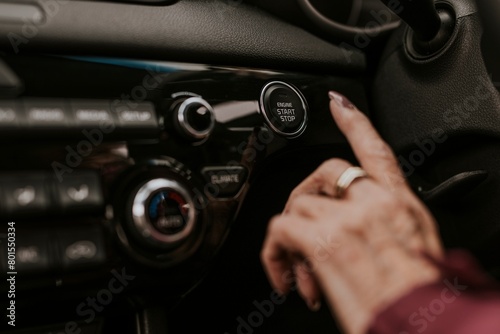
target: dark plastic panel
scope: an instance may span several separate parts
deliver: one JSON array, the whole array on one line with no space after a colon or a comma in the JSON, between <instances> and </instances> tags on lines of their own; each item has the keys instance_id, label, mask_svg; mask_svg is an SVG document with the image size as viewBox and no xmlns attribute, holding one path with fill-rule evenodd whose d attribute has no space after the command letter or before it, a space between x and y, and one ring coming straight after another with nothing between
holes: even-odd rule
<instances>
[{"instance_id":1,"label":"dark plastic panel","mask_svg":"<svg viewBox=\"0 0 500 334\"><path fill-rule=\"evenodd\" d=\"M0 22L0 50L11 52L32 51L50 53L103 55L145 59L158 59L174 61L286 69L304 71L316 71L340 73L354 73L363 71L365 67L365 56L359 52L351 53L320 39L305 31L282 21L256 8L238 1L196 0L183 0L169 6L149 6L89 1L38 0L28 2L38 4L45 10L45 19L37 25L17 24Z\"/></svg>"}]
</instances>

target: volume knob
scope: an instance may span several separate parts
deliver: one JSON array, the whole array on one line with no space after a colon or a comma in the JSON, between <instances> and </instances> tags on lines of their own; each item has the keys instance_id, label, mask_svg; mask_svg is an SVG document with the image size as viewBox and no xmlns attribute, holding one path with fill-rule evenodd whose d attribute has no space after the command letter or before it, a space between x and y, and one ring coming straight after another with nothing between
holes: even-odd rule
<instances>
[{"instance_id":1,"label":"volume knob","mask_svg":"<svg viewBox=\"0 0 500 334\"><path fill-rule=\"evenodd\" d=\"M174 119L174 124L177 130L184 138L198 142L206 140L210 136L214 129L215 125L215 115L212 106L205 100L199 97L190 97L176 104L173 115Z\"/></svg>"}]
</instances>

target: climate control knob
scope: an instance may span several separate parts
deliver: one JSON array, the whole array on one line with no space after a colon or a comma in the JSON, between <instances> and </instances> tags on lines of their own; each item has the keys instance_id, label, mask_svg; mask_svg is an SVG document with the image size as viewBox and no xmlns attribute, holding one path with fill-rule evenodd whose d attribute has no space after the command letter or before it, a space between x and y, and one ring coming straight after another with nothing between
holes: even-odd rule
<instances>
[{"instance_id":1,"label":"climate control knob","mask_svg":"<svg viewBox=\"0 0 500 334\"><path fill-rule=\"evenodd\" d=\"M197 142L204 141L210 136L214 129L215 125L215 115L212 106L205 100L200 97L191 97L174 103L173 112L173 123L178 133L185 138Z\"/></svg>"},{"instance_id":2,"label":"climate control knob","mask_svg":"<svg viewBox=\"0 0 500 334\"><path fill-rule=\"evenodd\" d=\"M175 180L163 179L159 178L148 181L139 188L135 194L132 201L132 219L133 227L143 240L153 247L168 248L172 248L179 244L190 236L194 229L196 221L196 210L194 202L191 196L185 187Z\"/></svg>"}]
</instances>

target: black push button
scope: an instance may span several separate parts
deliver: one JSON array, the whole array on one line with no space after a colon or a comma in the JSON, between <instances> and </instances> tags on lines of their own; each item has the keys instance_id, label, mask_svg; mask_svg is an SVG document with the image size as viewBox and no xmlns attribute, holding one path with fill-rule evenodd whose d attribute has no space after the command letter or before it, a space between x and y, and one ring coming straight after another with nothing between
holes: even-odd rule
<instances>
[{"instance_id":1,"label":"black push button","mask_svg":"<svg viewBox=\"0 0 500 334\"><path fill-rule=\"evenodd\" d=\"M299 136L305 129L307 125L307 107L305 99L299 91L294 87L283 82L271 82L265 86L261 94L261 99L260 103L261 109L266 121L273 131L281 135L292 138Z\"/></svg>"},{"instance_id":2,"label":"black push button","mask_svg":"<svg viewBox=\"0 0 500 334\"><path fill-rule=\"evenodd\" d=\"M55 213L72 214L86 213L84 214L102 213L104 206L104 198L99 173L95 171L77 170L59 179L47 172L8 173L0 175L0 210L0 216L11 218L38 217Z\"/></svg>"},{"instance_id":3,"label":"black push button","mask_svg":"<svg viewBox=\"0 0 500 334\"><path fill-rule=\"evenodd\" d=\"M50 192L48 189L44 174L19 174L10 174L2 175L2 190L3 200L1 204L3 213L10 217L23 217L29 215L38 215L50 211L52 208L50 201Z\"/></svg>"},{"instance_id":4,"label":"black push button","mask_svg":"<svg viewBox=\"0 0 500 334\"><path fill-rule=\"evenodd\" d=\"M36 235L32 234L19 234L19 235L16 241L16 263L15 268L17 272L21 274L46 271L50 269L53 265L53 260L50 254L50 240L48 235L44 233L37 233Z\"/></svg>"},{"instance_id":5,"label":"black push button","mask_svg":"<svg viewBox=\"0 0 500 334\"><path fill-rule=\"evenodd\" d=\"M6 100L0 100L0 129L2 132L6 131L17 131L20 122L22 117L22 109L18 102Z\"/></svg>"},{"instance_id":6,"label":"black push button","mask_svg":"<svg viewBox=\"0 0 500 334\"><path fill-rule=\"evenodd\" d=\"M112 116L111 111L110 105L108 101L101 101L97 100L95 101L75 100L70 101L71 109L73 114L73 118L77 127L84 128L115 127L114 121Z\"/></svg>"},{"instance_id":7,"label":"black push button","mask_svg":"<svg viewBox=\"0 0 500 334\"><path fill-rule=\"evenodd\" d=\"M59 130L66 129L71 125L71 118L67 111L67 107L64 101L60 100L32 99L34 100L25 100L23 101L26 120L28 125L34 130L49 129Z\"/></svg>"},{"instance_id":8,"label":"black push button","mask_svg":"<svg viewBox=\"0 0 500 334\"><path fill-rule=\"evenodd\" d=\"M103 236L100 229L94 228L96 229L84 229L62 232L60 232L58 236L59 246L59 256L61 260L62 267L65 269L77 269L81 267L100 265L106 261L106 255Z\"/></svg>"},{"instance_id":9,"label":"black push button","mask_svg":"<svg viewBox=\"0 0 500 334\"><path fill-rule=\"evenodd\" d=\"M242 186L246 182L247 174L248 174L246 168L239 166L229 167L225 166L219 167L216 166L203 168L201 172L206 181L210 184L209 195L221 198L233 197L239 192Z\"/></svg>"},{"instance_id":10,"label":"black push button","mask_svg":"<svg viewBox=\"0 0 500 334\"><path fill-rule=\"evenodd\" d=\"M55 178L56 186L56 198L58 201L63 213L88 213L86 214L99 212L103 208L104 203L99 174L93 171L75 171L70 175L65 175L61 182Z\"/></svg>"},{"instance_id":11,"label":"black push button","mask_svg":"<svg viewBox=\"0 0 500 334\"><path fill-rule=\"evenodd\" d=\"M134 107L127 107L123 105L115 106L111 105L112 112L116 115L118 122L122 128L136 128L143 129L146 127L158 128L158 121L156 117L155 109L153 104L149 102L143 102L139 103L134 103Z\"/></svg>"}]
</instances>

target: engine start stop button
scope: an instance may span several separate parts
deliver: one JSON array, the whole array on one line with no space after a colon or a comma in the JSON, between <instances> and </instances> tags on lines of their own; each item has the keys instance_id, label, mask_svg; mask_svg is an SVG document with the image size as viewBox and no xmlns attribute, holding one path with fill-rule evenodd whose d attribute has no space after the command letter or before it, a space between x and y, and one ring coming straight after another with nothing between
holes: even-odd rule
<instances>
[{"instance_id":1,"label":"engine start stop button","mask_svg":"<svg viewBox=\"0 0 500 334\"><path fill-rule=\"evenodd\" d=\"M266 85L261 92L260 105L261 111L266 121L273 131L281 135L291 138L296 137L303 133L307 125L307 105L304 97L296 88L289 84L282 82L271 82Z\"/></svg>"}]
</instances>

